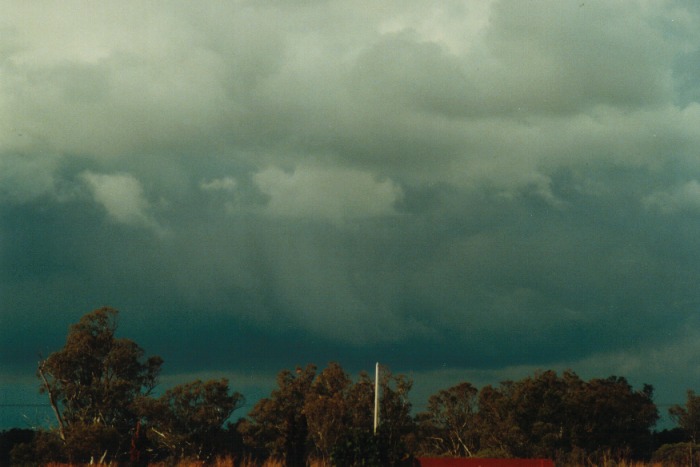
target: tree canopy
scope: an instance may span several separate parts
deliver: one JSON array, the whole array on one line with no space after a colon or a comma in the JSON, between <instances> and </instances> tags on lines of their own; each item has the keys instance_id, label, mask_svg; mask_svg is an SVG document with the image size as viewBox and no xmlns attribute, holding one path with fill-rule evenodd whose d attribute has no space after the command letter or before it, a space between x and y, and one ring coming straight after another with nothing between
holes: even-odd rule
<instances>
[{"instance_id":1,"label":"tree canopy","mask_svg":"<svg viewBox=\"0 0 700 467\"><path fill-rule=\"evenodd\" d=\"M543 457L578 462L601 460L604 456L622 458L648 458L652 444L652 430L659 416L657 408L653 401L653 388L646 384L642 390L634 390L625 378L612 376L608 378L583 381L571 370L560 375L553 371L544 371L518 381L506 381L495 387L487 385L478 392L468 383L463 383L438 393L430 398L427 411L418 417L421 423L424 452L436 455L473 455L489 457Z\"/></svg>"},{"instance_id":2,"label":"tree canopy","mask_svg":"<svg viewBox=\"0 0 700 467\"><path fill-rule=\"evenodd\" d=\"M227 380L197 381L180 385L168 390L159 398L152 397L163 362L160 356L146 357L143 349L130 339L117 337L118 311L112 308L104 307L86 314L75 324L70 327L64 347L39 362L37 373L41 383L40 391L47 395L57 422L56 432L42 433L34 441L34 460L65 460L78 463L99 460L125 460L134 456L146 460L146 450L155 456L168 457L188 456L197 458L212 454L211 442L222 430L222 425L242 403L242 394L230 392Z\"/></svg>"},{"instance_id":3,"label":"tree canopy","mask_svg":"<svg viewBox=\"0 0 700 467\"><path fill-rule=\"evenodd\" d=\"M284 370L277 375L277 387L268 398L264 398L255 405L241 427L246 443L256 447L261 456L282 459L287 466L306 465L306 460L310 455L331 462L335 465L395 465L409 453L407 441L413 430L413 424L408 397L412 382L403 375L394 376L387 370L383 371L381 379L380 418L381 422L377 436L373 432L374 383L364 371L354 384L338 363L332 362L319 374L314 364L294 371Z\"/></svg>"},{"instance_id":4,"label":"tree canopy","mask_svg":"<svg viewBox=\"0 0 700 467\"><path fill-rule=\"evenodd\" d=\"M129 441L129 434L135 425L138 418L135 402L140 396L148 396L155 387L163 360L158 355L146 358L144 350L131 340L116 337L118 310L104 307L83 316L79 322L70 327L65 346L39 363L38 374L42 382L41 390L47 394L58 424L59 437L66 443L68 458L79 460L102 456L106 453L123 451Z\"/></svg>"},{"instance_id":5,"label":"tree canopy","mask_svg":"<svg viewBox=\"0 0 700 467\"><path fill-rule=\"evenodd\" d=\"M221 428L235 410L241 407L244 401L243 396L237 392L230 393L228 379L204 381L198 380L182 384L168 390L159 399L143 398L140 402L140 415L150 429L146 435L150 440L167 458L194 458L208 460L214 455L217 447L217 437L221 435Z\"/></svg>"},{"instance_id":6,"label":"tree canopy","mask_svg":"<svg viewBox=\"0 0 700 467\"><path fill-rule=\"evenodd\" d=\"M353 378L336 361L319 371L315 364L280 371L272 393L256 402L247 415L232 423L230 416L244 405L244 396L230 388L228 379L187 382L155 394L163 358L148 355L136 342L118 336L118 310L104 307L88 313L69 328L65 346L39 362L37 374L56 418L56 429L0 436L6 458L11 448L16 463L115 461L143 465L150 461L171 462L185 458L207 462L224 453L254 460L274 459L288 466L306 465L311 458L333 465L401 465L413 456L486 457L547 457L568 464L595 464L607 460L650 459L661 438L652 431L659 416L650 384L635 390L624 377L613 376L585 381L573 372L540 371L518 381L506 381L479 389L465 381L430 395L424 410L414 415L409 397L414 381L383 367L380 378L380 426L375 434L373 424L375 380L363 371ZM688 390L686 405L671 406L669 413L678 425L677 432L665 435L669 441L653 454L661 462L695 463L700 425L700 396Z\"/></svg>"}]
</instances>

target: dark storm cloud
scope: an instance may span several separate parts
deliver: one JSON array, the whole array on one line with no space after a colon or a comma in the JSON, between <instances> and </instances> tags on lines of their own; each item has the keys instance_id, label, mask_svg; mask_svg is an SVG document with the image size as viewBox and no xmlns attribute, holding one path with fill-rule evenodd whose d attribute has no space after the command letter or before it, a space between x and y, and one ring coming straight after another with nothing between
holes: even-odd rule
<instances>
[{"instance_id":1,"label":"dark storm cloud","mask_svg":"<svg viewBox=\"0 0 700 467\"><path fill-rule=\"evenodd\" d=\"M420 2L302 2L175 3L167 11L141 4L68 2L57 12L45 4L11 3L0 23L0 256L0 376L32 391L35 359L61 346L68 325L93 308L108 304L122 310L122 333L166 360L166 381L226 374L257 395L272 384L274 371L297 364L335 360L355 372L380 359L398 371L413 371L420 397L464 378L482 384L518 377L538 367L571 368L592 376L621 375L660 386L661 398L678 398L700 380L693 362L700 353L696 337L700 239L700 107L695 59L700 48L697 7L687 2L456 2Z\"/></svg>"}]
</instances>

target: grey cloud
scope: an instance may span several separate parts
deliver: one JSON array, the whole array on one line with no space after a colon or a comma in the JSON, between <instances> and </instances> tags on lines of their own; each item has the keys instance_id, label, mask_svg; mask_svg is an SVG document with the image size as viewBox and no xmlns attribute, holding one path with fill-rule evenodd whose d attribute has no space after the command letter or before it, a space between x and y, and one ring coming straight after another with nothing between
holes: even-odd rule
<instances>
[{"instance_id":1,"label":"grey cloud","mask_svg":"<svg viewBox=\"0 0 700 467\"><path fill-rule=\"evenodd\" d=\"M600 376L625 370L651 384L664 377L692 388L699 380L686 361L670 358L680 346L696 353L687 332L700 299L695 286L700 279L697 206L700 109L694 97L693 61L699 38L689 25L697 13L688 2L561 3L557 2L386 2L302 2L176 3L168 11L145 5L71 3L66 11L40 11L30 4L12 3L0 29L13 40L0 53L0 326L0 374L32 371L36 353L60 347L69 323L102 304L121 308L124 334L165 358L169 381L190 373L252 373L257 381L282 367L336 359L354 371L381 359L398 371L440 372L446 382L464 373L485 382L548 365L581 367ZM662 362L673 360L675 377L664 374ZM640 348L655 366L639 365ZM688 380L676 374L688 368Z\"/></svg>"},{"instance_id":2,"label":"grey cloud","mask_svg":"<svg viewBox=\"0 0 700 467\"><path fill-rule=\"evenodd\" d=\"M685 106L691 103L696 103L700 102L700 90L696 78L700 72L700 49L697 49L690 53L681 55L677 60L674 70L674 75L677 91L677 96L676 101L678 105Z\"/></svg>"},{"instance_id":3,"label":"grey cloud","mask_svg":"<svg viewBox=\"0 0 700 467\"><path fill-rule=\"evenodd\" d=\"M600 104L631 108L662 104L670 98L670 84L667 71L674 44L672 39L662 33L654 23L659 15L667 16L669 12L662 9L648 10L641 5L618 2L579 4L572 3L560 4L541 2L522 4L499 2L494 8L489 38L495 55L505 66L506 78L512 99L528 99L526 104L534 110L539 108L568 111L579 111Z\"/></svg>"},{"instance_id":4,"label":"grey cloud","mask_svg":"<svg viewBox=\"0 0 700 467\"><path fill-rule=\"evenodd\" d=\"M54 158L41 154L23 154L8 151L0 154L0 201L11 202L20 202L32 200L55 191L55 181L54 172L59 165Z\"/></svg>"}]
</instances>

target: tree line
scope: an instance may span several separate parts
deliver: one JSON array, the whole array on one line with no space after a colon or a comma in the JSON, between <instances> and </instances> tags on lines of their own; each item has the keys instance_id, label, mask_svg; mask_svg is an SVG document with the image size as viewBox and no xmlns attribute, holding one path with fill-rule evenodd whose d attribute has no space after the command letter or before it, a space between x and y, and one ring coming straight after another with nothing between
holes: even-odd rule
<instances>
[{"instance_id":1,"label":"tree line","mask_svg":"<svg viewBox=\"0 0 700 467\"><path fill-rule=\"evenodd\" d=\"M55 418L55 427L44 431L14 430L0 434L0 461L31 465L53 462L129 462L134 465L192 459L207 462L221 456L253 462L275 459L288 466L305 466L310 458L332 465L410 465L414 457L545 457L566 464L601 464L603 459L651 460L689 465L699 462L696 446L700 432L700 396L689 390L686 404L673 406L669 413L679 426L672 431L654 432L659 415L650 384L636 390L623 377L583 380L573 372L542 371L518 381L507 381L478 389L466 381L430 396L425 410L414 415L409 397L413 382L405 375L395 375L385 369L380 375L380 423L375 434L373 424L374 380L364 371L355 380L336 362L319 371L315 365L280 371L272 394L258 401L246 416L233 421L232 414L244 405L244 395L232 390L227 379L188 382L154 395L163 360L156 356L146 357L144 350L131 340L116 336L118 311L105 307L87 314L69 329L65 346L39 362L37 373L42 393L46 395Z\"/></svg>"}]
</instances>

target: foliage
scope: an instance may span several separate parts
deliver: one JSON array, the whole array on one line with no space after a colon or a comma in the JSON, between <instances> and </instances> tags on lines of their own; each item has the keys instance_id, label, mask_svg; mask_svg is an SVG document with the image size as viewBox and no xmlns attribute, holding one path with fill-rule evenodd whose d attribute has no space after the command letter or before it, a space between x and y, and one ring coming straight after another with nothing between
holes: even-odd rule
<instances>
[{"instance_id":1,"label":"foliage","mask_svg":"<svg viewBox=\"0 0 700 467\"><path fill-rule=\"evenodd\" d=\"M138 397L150 394L156 384L162 361L161 357L144 358L144 351L132 340L115 337L118 311L111 308L104 307L83 316L78 323L71 326L65 346L39 363L38 374L42 382L41 391L47 394L58 424L59 436L64 442L67 456L74 462L86 462L93 458L104 456L105 452L114 457L123 457L127 451L131 431L137 422L134 402Z\"/></svg>"},{"instance_id":2,"label":"foliage","mask_svg":"<svg viewBox=\"0 0 700 467\"><path fill-rule=\"evenodd\" d=\"M133 465L147 463L150 452L153 458L194 458L207 460L225 450L224 444L236 445L237 430L222 427L234 411L243 404L243 395L230 391L228 380L194 381L169 389L158 399L151 397L162 363L161 357L146 358L142 349L132 340L116 337L118 310L104 307L87 314L71 327L64 347L39 363L38 374L42 384L41 391L47 394L59 427L54 432L38 432L31 442L18 446L15 452L17 463L44 463L50 461L88 462L130 460Z\"/></svg>"},{"instance_id":3,"label":"foliage","mask_svg":"<svg viewBox=\"0 0 700 467\"><path fill-rule=\"evenodd\" d=\"M4 431L0 431L0 466L5 465L10 465L12 451L18 446L30 444L34 438L35 432L32 430L16 428Z\"/></svg>"},{"instance_id":4,"label":"foliage","mask_svg":"<svg viewBox=\"0 0 700 467\"><path fill-rule=\"evenodd\" d=\"M412 405L409 400L409 394L414 382L404 375L392 375L387 369L381 372L380 381L380 389L381 393L380 404L380 423L378 429L378 433L383 465L399 465L414 449L414 440L415 424L411 414Z\"/></svg>"},{"instance_id":5,"label":"foliage","mask_svg":"<svg viewBox=\"0 0 700 467\"><path fill-rule=\"evenodd\" d=\"M521 428L517 423L515 405L515 384L511 381L502 382L499 388L495 388L489 385L485 386L479 393L478 399L480 436L480 449L498 452L504 457L512 457L525 446L526 440Z\"/></svg>"},{"instance_id":6,"label":"foliage","mask_svg":"<svg viewBox=\"0 0 700 467\"><path fill-rule=\"evenodd\" d=\"M64 443L55 432L45 431L41 430L36 432L30 441L15 445L10 453L11 459L10 465L44 465L53 462L63 462L68 459L64 456Z\"/></svg>"},{"instance_id":7,"label":"foliage","mask_svg":"<svg viewBox=\"0 0 700 467\"><path fill-rule=\"evenodd\" d=\"M482 448L501 449L516 457L540 457L561 458L570 453L586 456L587 460L598 459L605 455L638 457L648 455L647 450L651 443L651 430L658 418L658 412L653 402L653 388L645 385L642 391L635 391L624 378L614 377L583 382L574 372L566 371L561 378L554 371L547 371L517 382L503 383L500 389L484 388L480 394L479 405L482 430L487 436L481 439Z\"/></svg>"},{"instance_id":8,"label":"foliage","mask_svg":"<svg viewBox=\"0 0 700 467\"><path fill-rule=\"evenodd\" d=\"M394 375L386 368L381 369L379 381L380 398L379 403L379 425L375 436L373 422L375 383L366 372L361 372L357 381L348 391L346 402L350 415L350 424L344 430L332 454L333 465L397 465L413 451L413 437L415 426L411 413L411 404L408 397L413 382L404 375Z\"/></svg>"},{"instance_id":9,"label":"foliage","mask_svg":"<svg viewBox=\"0 0 700 467\"><path fill-rule=\"evenodd\" d=\"M328 459L336 446L340 444L347 427L352 425L351 416L352 410L348 401L348 397L352 382L347 374L338 363L330 363L314 380L305 399L303 410L306 417L309 433L312 443L316 450L315 455L323 459Z\"/></svg>"},{"instance_id":10,"label":"foliage","mask_svg":"<svg viewBox=\"0 0 700 467\"><path fill-rule=\"evenodd\" d=\"M380 384L382 395L380 403L380 418L382 422L376 437L373 432L374 382L363 372L355 384L337 363L331 363L318 375L315 366L309 365L305 369L297 368L294 373L286 369L279 373L277 380L278 386L269 397L259 401L241 424L241 431L246 443L267 458L283 459L287 466L303 465L310 456L342 466L363 465L394 465L407 454L406 438L414 431L408 394L413 383L404 376L393 376L387 371L383 372Z\"/></svg>"},{"instance_id":11,"label":"foliage","mask_svg":"<svg viewBox=\"0 0 700 467\"><path fill-rule=\"evenodd\" d=\"M653 389L647 385L640 391L635 391L624 378L616 377L583 381L573 372L567 371L560 376L552 371L544 371L516 382L508 381L501 383L499 387L485 386L478 394L478 401L475 405L476 390L467 383L442 391L430 398L427 412L419 415L421 430L422 449L433 455L451 455L450 449L463 449L468 439L470 448L462 454L470 455L478 447L480 457L491 452L507 457L547 457L568 462L573 461L599 462L603 458L643 458L650 455L652 429L658 418L658 412L653 400Z\"/></svg>"},{"instance_id":12,"label":"foliage","mask_svg":"<svg viewBox=\"0 0 700 467\"><path fill-rule=\"evenodd\" d=\"M457 385L441 391L429 397L427 411L417 415L419 434L421 445L420 451L442 456L453 457L472 457L479 447L479 442L477 421L478 407L478 390L468 382L464 382Z\"/></svg>"},{"instance_id":13,"label":"foliage","mask_svg":"<svg viewBox=\"0 0 700 467\"><path fill-rule=\"evenodd\" d=\"M685 406L672 406L669 412L680 428L651 436L658 414L651 385L636 391L624 378L615 376L584 381L573 372L543 371L523 379L477 389L467 381L430 395L425 411L413 417L409 397L413 381L383 369L380 379L380 423L376 434L373 429L375 380L363 371L354 382L338 363L331 363L319 373L313 364L279 372L275 389L253 407L247 417L223 426L243 401L243 395L230 390L228 380L193 381L171 388L157 398L152 395L162 363L160 357L145 358L144 352L134 341L116 337L118 311L103 307L87 314L71 327L64 347L40 362L37 372L57 420L56 430L34 432L30 438L0 436L16 465L34 465L55 462L130 461L133 466L153 461L175 465L187 459L201 463L245 461L250 466L263 461L270 465L302 466L310 464L348 466L377 465L401 465L415 453L425 456L549 457L564 465L621 465L630 460L651 459L654 443L670 443L654 451L653 458L664 465L698 462L696 441L700 433L700 397L690 390Z\"/></svg>"},{"instance_id":14,"label":"foliage","mask_svg":"<svg viewBox=\"0 0 700 467\"><path fill-rule=\"evenodd\" d=\"M675 405L669 409L669 413L672 418L684 432L688 439L694 444L698 443L700 434L700 396L696 395L694 391L688 389L686 402L685 406Z\"/></svg>"},{"instance_id":15,"label":"foliage","mask_svg":"<svg viewBox=\"0 0 700 467\"><path fill-rule=\"evenodd\" d=\"M245 443L262 453L267 457L284 458L287 465L303 465L306 459L308 430L307 420L303 410L306 396L309 392L316 373L316 366L309 365L304 369L298 368L293 372L286 370L279 373L277 377L277 389L273 390L271 396L260 400L249 413L247 422L240 424Z\"/></svg>"},{"instance_id":16,"label":"foliage","mask_svg":"<svg viewBox=\"0 0 700 467\"><path fill-rule=\"evenodd\" d=\"M235 410L241 407L244 397L238 392L230 393L228 379L204 381L198 380L180 385L168 390L159 399L143 398L139 401L140 413L145 420L152 444L164 451L167 457L172 459L186 457L208 460L214 456L218 441L224 434L223 425Z\"/></svg>"},{"instance_id":17,"label":"foliage","mask_svg":"<svg viewBox=\"0 0 700 467\"><path fill-rule=\"evenodd\" d=\"M505 381L497 388L486 386L478 394L478 414L471 416L471 444L480 447L480 456L485 452L498 452L509 457L547 457L559 460L597 462L605 456L619 459L628 456L635 458L648 456L651 443L651 431L658 418L658 412L653 400L653 388L647 385L640 391L635 391L624 378L616 377L583 381L572 371L565 371L561 377L552 371L545 371L517 382ZM442 413L448 401L457 413L456 400L449 399L449 389L433 396L428 414L423 414L423 421L433 428L441 428L443 434L464 426L463 418L450 419ZM467 404L474 396L474 390L461 397L462 404Z\"/></svg>"},{"instance_id":18,"label":"foliage","mask_svg":"<svg viewBox=\"0 0 700 467\"><path fill-rule=\"evenodd\" d=\"M379 438L369 431L350 427L350 428L345 430L344 435L333 447L329 460L332 466L371 466L382 465L386 458L383 454Z\"/></svg>"},{"instance_id":19,"label":"foliage","mask_svg":"<svg viewBox=\"0 0 700 467\"><path fill-rule=\"evenodd\" d=\"M651 439L651 430L659 418L658 411L653 401L653 388L649 385L644 385L642 391L635 391L625 378L612 376L606 379L594 379L582 385L578 392L573 393L569 411L573 414L570 430L573 445L593 454L600 454L604 451L608 451L619 457L643 458L650 455Z\"/></svg>"}]
</instances>

